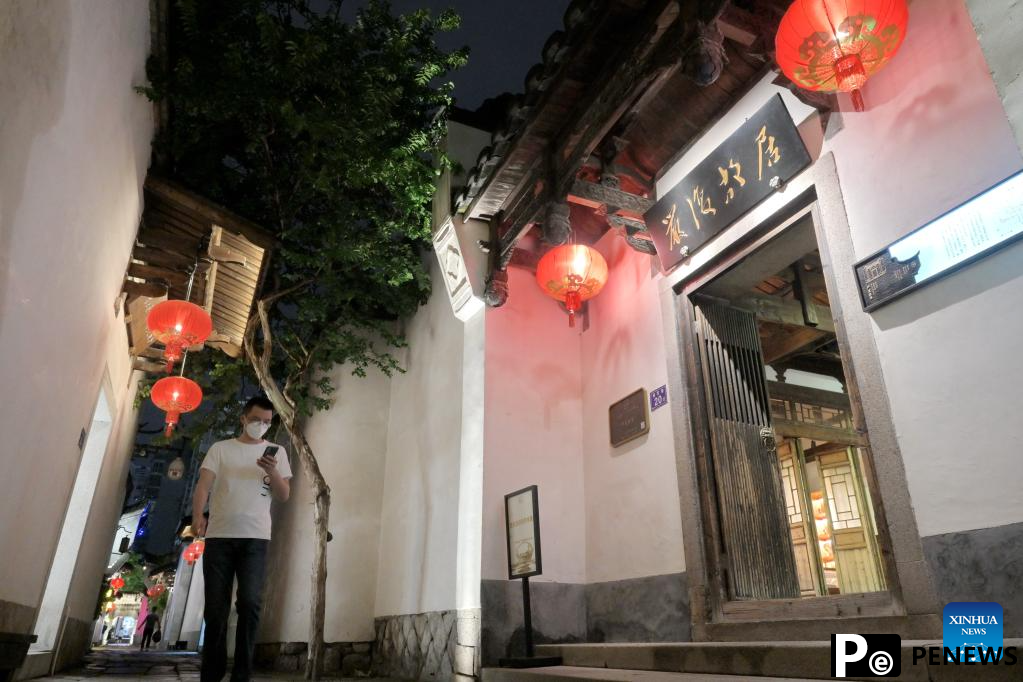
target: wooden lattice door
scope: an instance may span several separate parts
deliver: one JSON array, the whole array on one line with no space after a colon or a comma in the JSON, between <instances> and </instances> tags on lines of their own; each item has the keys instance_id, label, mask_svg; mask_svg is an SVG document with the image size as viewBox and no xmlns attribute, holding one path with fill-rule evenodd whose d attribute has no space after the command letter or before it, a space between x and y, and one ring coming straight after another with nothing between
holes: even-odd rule
<instances>
[{"instance_id":1,"label":"wooden lattice door","mask_svg":"<svg viewBox=\"0 0 1023 682\"><path fill-rule=\"evenodd\" d=\"M721 531L726 556L729 590L731 599L773 599L799 597L800 592L773 433L763 360L755 317L751 313L714 302L700 301L695 304L697 334L711 439L711 448Z\"/></svg>"}]
</instances>

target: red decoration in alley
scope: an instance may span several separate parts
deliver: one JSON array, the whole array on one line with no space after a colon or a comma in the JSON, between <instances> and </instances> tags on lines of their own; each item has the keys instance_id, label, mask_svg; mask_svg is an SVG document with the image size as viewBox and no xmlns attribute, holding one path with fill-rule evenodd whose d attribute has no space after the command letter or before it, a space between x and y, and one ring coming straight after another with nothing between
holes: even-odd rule
<instances>
[{"instance_id":1,"label":"red decoration in alley","mask_svg":"<svg viewBox=\"0 0 1023 682\"><path fill-rule=\"evenodd\" d=\"M165 590L165 586L161 583L157 583L151 587L147 590L147 594L150 599L157 599L162 595Z\"/></svg>"},{"instance_id":2,"label":"red decoration in alley","mask_svg":"<svg viewBox=\"0 0 1023 682\"><path fill-rule=\"evenodd\" d=\"M111 579L109 583L111 588L115 590L120 590L126 584L123 578L119 576L115 576L115 577Z\"/></svg>"},{"instance_id":3,"label":"red decoration in alley","mask_svg":"<svg viewBox=\"0 0 1023 682\"><path fill-rule=\"evenodd\" d=\"M166 421L167 425L165 435L169 438L173 429L178 422L180 414L193 411L199 406L202 400L202 391L198 384L191 380L180 376L172 376L160 379L152 388L151 397L154 404L167 413Z\"/></svg>"},{"instance_id":4,"label":"red decoration in alley","mask_svg":"<svg viewBox=\"0 0 1023 682\"><path fill-rule=\"evenodd\" d=\"M176 361L180 360L186 348L203 343L212 333L212 321L210 315L202 308L189 302L180 300L168 300L160 303L152 308L147 318L147 325L154 338L165 345L164 357L167 361L167 373L171 372Z\"/></svg>"},{"instance_id":5,"label":"red decoration in alley","mask_svg":"<svg viewBox=\"0 0 1023 682\"><path fill-rule=\"evenodd\" d=\"M184 555L186 562L190 565L194 564L203 555L205 544L203 540L196 540L185 550Z\"/></svg>"},{"instance_id":6,"label":"red decoration in alley","mask_svg":"<svg viewBox=\"0 0 1023 682\"><path fill-rule=\"evenodd\" d=\"M576 314L583 302L597 295L606 283L608 276L608 269L606 261L600 253L588 246L577 244L568 244L552 248L542 257L537 267L536 277L540 286L547 295L564 303L569 312L569 326L574 327Z\"/></svg>"},{"instance_id":7,"label":"red decoration in alley","mask_svg":"<svg viewBox=\"0 0 1023 682\"><path fill-rule=\"evenodd\" d=\"M784 74L798 86L807 90L830 92L851 92L856 111L863 111L863 101L860 90L869 78L884 67L895 55L905 37L908 21L908 8L905 0L796 0L789 8L781 21L776 37L776 59Z\"/></svg>"}]
</instances>

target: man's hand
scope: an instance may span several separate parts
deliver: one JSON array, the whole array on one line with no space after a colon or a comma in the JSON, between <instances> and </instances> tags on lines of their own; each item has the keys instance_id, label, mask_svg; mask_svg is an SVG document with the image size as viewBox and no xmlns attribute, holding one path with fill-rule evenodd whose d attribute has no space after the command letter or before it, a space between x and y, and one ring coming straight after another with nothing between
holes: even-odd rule
<instances>
[{"instance_id":1,"label":"man's hand","mask_svg":"<svg viewBox=\"0 0 1023 682\"><path fill-rule=\"evenodd\" d=\"M207 529L207 519L203 516L199 516L198 518L194 519L191 525L194 533L198 539L204 537Z\"/></svg>"},{"instance_id":2,"label":"man's hand","mask_svg":"<svg viewBox=\"0 0 1023 682\"><path fill-rule=\"evenodd\" d=\"M268 455L262 455L257 461L257 465L268 475L273 475L277 469L277 465L276 458Z\"/></svg>"}]
</instances>

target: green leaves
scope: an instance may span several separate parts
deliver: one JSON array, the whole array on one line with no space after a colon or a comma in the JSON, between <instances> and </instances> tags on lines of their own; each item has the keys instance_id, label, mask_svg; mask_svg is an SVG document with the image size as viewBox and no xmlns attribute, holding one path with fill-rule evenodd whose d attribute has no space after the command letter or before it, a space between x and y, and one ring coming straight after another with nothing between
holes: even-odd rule
<instances>
[{"instance_id":1,"label":"green leaves","mask_svg":"<svg viewBox=\"0 0 1023 682\"><path fill-rule=\"evenodd\" d=\"M434 17L426 9L395 17L386 1L368 0L351 24L339 20L341 0L331 0L314 12L304 0L234 0L227 2L177 0L172 18L170 66L164 71L154 59L147 67L151 85L142 91L152 99L170 102L170 122L156 143L168 166L159 170L272 231L280 244L270 259L272 270L259 297L268 297L304 281L309 284L279 299L271 309L271 371L278 385L304 414L327 407L335 391L324 372L335 364L348 364L358 376L372 368L388 373L402 370L390 351L404 343L394 332L395 320L412 314L429 297L430 285L422 259L430 244L430 206L436 178L433 160L446 129L445 113L451 104L449 74L467 61L467 49L447 53L436 46L436 34L457 28L460 18L450 10ZM255 381L245 361L207 352L196 355L189 374L201 372L204 392L218 406L202 425L214 429Z\"/></svg>"}]
</instances>

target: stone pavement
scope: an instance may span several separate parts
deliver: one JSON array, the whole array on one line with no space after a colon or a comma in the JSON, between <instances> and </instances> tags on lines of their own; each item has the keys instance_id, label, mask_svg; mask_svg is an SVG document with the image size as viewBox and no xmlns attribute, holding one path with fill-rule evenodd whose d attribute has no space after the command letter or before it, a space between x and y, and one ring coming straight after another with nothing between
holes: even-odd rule
<instances>
[{"instance_id":1,"label":"stone pavement","mask_svg":"<svg viewBox=\"0 0 1023 682\"><path fill-rule=\"evenodd\" d=\"M40 682L72 682L89 681L97 679L123 682L199 682L199 655L193 652L141 651L135 646L110 646L95 649L87 656L80 667L61 672L51 677L39 678ZM252 682L286 682L304 680L300 674L267 673L258 673ZM341 678L320 677L322 682L341 682Z\"/></svg>"}]
</instances>

